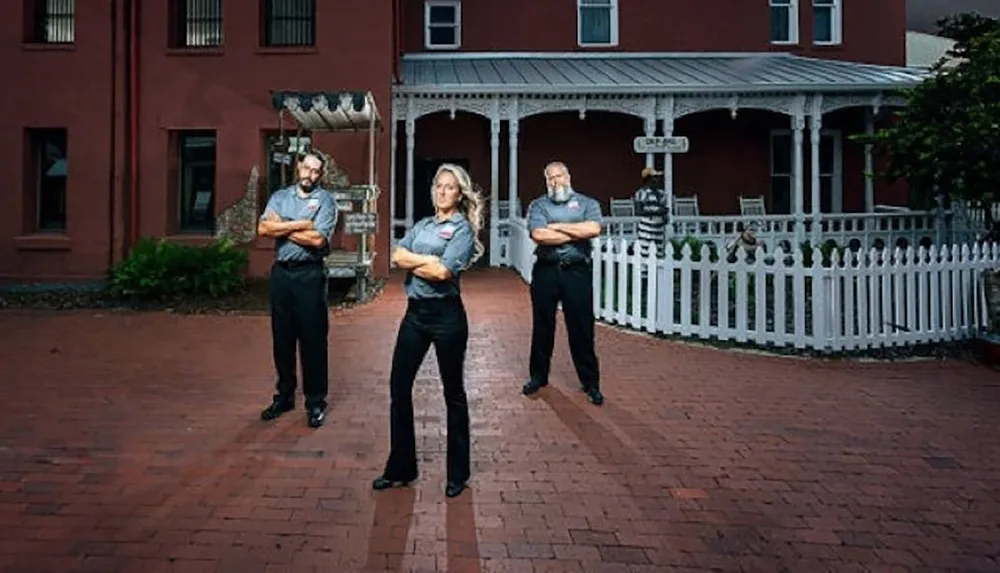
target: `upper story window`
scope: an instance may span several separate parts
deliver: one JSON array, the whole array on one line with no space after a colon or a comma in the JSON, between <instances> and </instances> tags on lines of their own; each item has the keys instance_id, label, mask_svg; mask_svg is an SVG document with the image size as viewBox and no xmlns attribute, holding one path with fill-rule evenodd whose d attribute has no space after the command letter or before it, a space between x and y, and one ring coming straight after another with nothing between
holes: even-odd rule
<instances>
[{"instance_id":1,"label":"upper story window","mask_svg":"<svg viewBox=\"0 0 1000 573\"><path fill-rule=\"evenodd\" d=\"M770 6L770 43L775 44L797 44L799 40L798 9L798 0L769 0Z\"/></svg>"},{"instance_id":2,"label":"upper story window","mask_svg":"<svg viewBox=\"0 0 1000 573\"><path fill-rule=\"evenodd\" d=\"M616 46L618 42L618 0L578 0L578 43L581 47L588 46Z\"/></svg>"},{"instance_id":3,"label":"upper story window","mask_svg":"<svg viewBox=\"0 0 1000 573\"><path fill-rule=\"evenodd\" d=\"M425 49L455 49L461 46L461 3L457 0L427 0L425 4L424 18L425 26Z\"/></svg>"},{"instance_id":4,"label":"upper story window","mask_svg":"<svg viewBox=\"0 0 1000 573\"><path fill-rule=\"evenodd\" d=\"M174 0L171 4L170 22L171 28L171 47L178 48L196 48L221 46L223 42L223 23L222 0Z\"/></svg>"},{"instance_id":5,"label":"upper story window","mask_svg":"<svg viewBox=\"0 0 1000 573\"><path fill-rule=\"evenodd\" d=\"M813 23L814 31L813 40L815 44L824 45L833 45L842 43L842 0L813 0Z\"/></svg>"},{"instance_id":6,"label":"upper story window","mask_svg":"<svg viewBox=\"0 0 1000 573\"><path fill-rule=\"evenodd\" d=\"M26 29L26 41L33 43L58 44L71 44L75 42L75 0L26 0L25 5Z\"/></svg>"},{"instance_id":7,"label":"upper story window","mask_svg":"<svg viewBox=\"0 0 1000 573\"><path fill-rule=\"evenodd\" d=\"M310 47L315 45L316 29L316 19L315 0L262 0L262 45L270 47Z\"/></svg>"}]
</instances>

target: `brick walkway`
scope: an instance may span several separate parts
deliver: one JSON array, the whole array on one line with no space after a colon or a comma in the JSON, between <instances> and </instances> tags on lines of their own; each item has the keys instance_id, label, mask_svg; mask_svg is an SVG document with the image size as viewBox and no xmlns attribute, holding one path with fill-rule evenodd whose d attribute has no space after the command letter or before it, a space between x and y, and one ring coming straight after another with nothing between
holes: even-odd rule
<instances>
[{"instance_id":1,"label":"brick walkway","mask_svg":"<svg viewBox=\"0 0 1000 573\"><path fill-rule=\"evenodd\" d=\"M722 571L997 571L1000 567L1000 374L959 363L920 362L901 364L826 363L697 348L599 328L598 341L608 402L593 408L579 391L560 329L552 384L532 400L518 394L526 369L530 325L527 290L507 271L470 274L465 285L472 330L467 379L473 419L473 488L447 503L442 490L444 471L444 408L432 354L419 375L415 397L423 478L412 489L374 493L368 488L387 451L387 380L391 344L404 305L396 280L377 304L336 315L332 324L332 408L327 425L318 432L306 429L301 409L267 426L257 414L270 398L272 379L267 318L75 313L0 313L3 412L0 422L0 573L82 572L439 571L581 572Z\"/></svg>"}]
</instances>

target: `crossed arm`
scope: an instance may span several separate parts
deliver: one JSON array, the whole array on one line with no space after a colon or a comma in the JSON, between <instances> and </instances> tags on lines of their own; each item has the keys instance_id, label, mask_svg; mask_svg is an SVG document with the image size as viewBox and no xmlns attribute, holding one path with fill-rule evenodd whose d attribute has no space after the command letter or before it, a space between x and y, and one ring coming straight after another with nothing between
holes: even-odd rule
<instances>
[{"instance_id":1,"label":"crossed arm","mask_svg":"<svg viewBox=\"0 0 1000 573\"><path fill-rule=\"evenodd\" d=\"M286 237L297 244L308 247L321 248L326 244L326 239L314 226L313 221L307 219L287 221L281 221L280 217L273 211L268 211L265 215L263 220L258 223L257 233L261 236L272 238Z\"/></svg>"},{"instance_id":2,"label":"crossed arm","mask_svg":"<svg viewBox=\"0 0 1000 573\"><path fill-rule=\"evenodd\" d=\"M438 282L450 279L452 275L451 271L444 265L438 257L431 255L422 255L416 254L401 246L397 246L392 255L391 259L393 264L402 269L411 271L415 275L426 280Z\"/></svg>"},{"instance_id":3,"label":"crossed arm","mask_svg":"<svg viewBox=\"0 0 1000 573\"><path fill-rule=\"evenodd\" d=\"M601 227L599 223L594 221L586 221L577 223L550 223L531 232L531 238L540 245L556 246L571 242L590 239L600 235Z\"/></svg>"}]
</instances>

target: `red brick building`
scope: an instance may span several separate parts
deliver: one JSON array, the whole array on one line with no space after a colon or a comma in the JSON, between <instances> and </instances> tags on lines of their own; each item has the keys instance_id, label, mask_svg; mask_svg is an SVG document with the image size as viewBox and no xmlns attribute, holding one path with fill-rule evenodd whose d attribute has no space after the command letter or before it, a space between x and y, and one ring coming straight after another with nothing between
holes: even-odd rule
<instances>
[{"instance_id":1,"label":"red brick building","mask_svg":"<svg viewBox=\"0 0 1000 573\"><path fill-rule=\"evenodd\" d=\"M676 197L697 195L701 213L736 213L738 196L762 196L770 212L862 211L877 203L898 203L899 192L865 178L866 153L846 137L872 127L876 113L894 103L893 90L918 80L905 69L905 0L848 3L843 0L716 0L709 11L696 2L600 0L509 0L505 2L288 0L27 0L0 4L3 60L13 82L0 96L7 113L0 121L8 186L0 195L0 280L70 280L100 277L139 236L165 236L178 241L209 242L217 214L243 196L251 165L262 166L262 196L276 185L266 148L279 126L271 91L370 91L386 125L378 148L377 179L380 188L376 273L386 273L390 240L430 209L428 178L440 160L461 161L499 206L513 197L523 206L542 191L541 171L545 161L558 158L568 162L578 188L604 202L631 194L644 164L665 166ZM366 172L367 149L362 136L316 134L313 140L354 175ZM634 153L631 140L638 135L685 135L691 150L670 160ZM268 240L252 244L252 273L262 274L272 257ZM493 208L490 243L496 245L504 212ZM194 188L212 191L196 201Z\"/></svg>"}]
</instances>

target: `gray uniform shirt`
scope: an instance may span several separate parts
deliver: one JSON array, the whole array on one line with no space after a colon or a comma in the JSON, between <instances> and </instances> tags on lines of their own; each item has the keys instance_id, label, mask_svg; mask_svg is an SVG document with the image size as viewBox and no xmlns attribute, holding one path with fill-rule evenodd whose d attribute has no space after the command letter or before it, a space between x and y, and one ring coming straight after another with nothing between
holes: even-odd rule
<instances>
[{"instance_id":1,"label":"gray uniform shirt","mask_svg":"<svg viewBox=\"0 0 1000 573\"><path fill-rule=\"evenodd\" d=\"M275 240L275 256L277 261L300 261L321 260L330 253L329 245L337 222L338 208L331 194L316 186L306 197L300 196L297 184L273 192L260 220L264 220L270 212L274 212L284 221L311 219L315 230L326 238L326 245L319 249L298 244L285 237L280 237Z\"/></svg>"},{"instance_id":2,"label":"gray uniform shirt","mask_svg":"<svg viewBox=\"0 0 1000 573\"><path fill-rule=\"evenodd\" d=\"M416 223L397 245L415 254L438 256L442 265L451 271L451 278L444 281L429 281L408 272L404 281L404 291L409 299L431 299L458 296L460 292L459 276L471 259L475 251L475 242L472 227L463 214L456 213L447 219L439 221L433 216L424 218Z\"/></svg>"},{"instance_id":3,"label":"gray uniform shirt","mask_svg":"<svg viewBox=\"0 0 1000 573\"><path fill-rule=\"evenodd\" d=\"M561 203L554 202L546 195L537 198L528 206L527 217L529 232L542 228L551 223L579 223L589 221L603 223L600 203L594 199L573 191L568 201ZM536 247L535 253L540 261L579 262L589 261L592 247L590 240L580 240L557 246L540 245Z\"/></svg>"}]
</instances>

